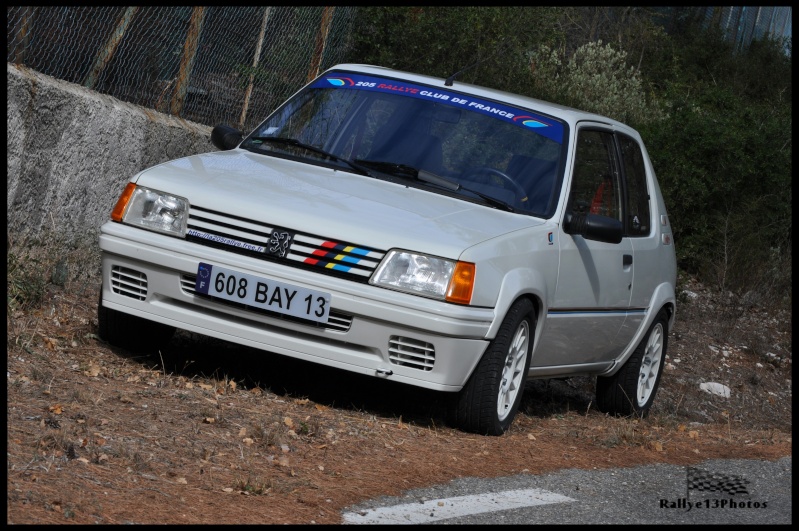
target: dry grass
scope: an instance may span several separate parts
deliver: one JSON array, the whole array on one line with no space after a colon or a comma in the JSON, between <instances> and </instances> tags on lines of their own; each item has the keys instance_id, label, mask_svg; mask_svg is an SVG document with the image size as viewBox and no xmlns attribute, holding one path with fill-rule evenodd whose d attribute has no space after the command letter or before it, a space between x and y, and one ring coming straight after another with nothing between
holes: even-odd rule
<instances>
[{"instance_id":1,"label":"dry grass","mask_svg":"<svg viewBox=\"0 0 799 531\"><path fill-rule=\"evenodd\" d=\"M592 407L593 382L586 378L529 382L520 413L507 435L483 438L444 426L441 395L285 358L182 332L161 353L142 357L104 344L96 337L97 262L74 257L68 282L62 288L44 280L39 296L33 288L19 290L8 305L7 523L338 523L340 509L362 500L466 476L489 477L510 474L547 472L563 468L600 468L657 462L687 464L718 457L777 458L791 453L792 422L791 395L790 318L751 307L731 323L722 323L713 294L691 286L701 296L682 304L677 331L671 337L669 363L652 416L644 420L606 417ZM700 381L717 381L730 387L734 395L726 401L698 390ZM27 277L31 287L53 264L41 259L38 272Z\"/></svg>"}]
</instances>

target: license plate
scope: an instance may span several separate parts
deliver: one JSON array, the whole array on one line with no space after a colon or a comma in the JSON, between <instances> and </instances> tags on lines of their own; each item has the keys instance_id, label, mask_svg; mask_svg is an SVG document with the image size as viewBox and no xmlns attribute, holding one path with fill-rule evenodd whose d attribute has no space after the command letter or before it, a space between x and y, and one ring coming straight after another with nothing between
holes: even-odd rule
<instances>
[{"instance_id":1,"label":"license plate","mask_svg":"<svg viewBox=\"0 0 799 531\"><path fill-rule=\"evenodd\" d=\"M331 295L324 292L308 289L266 278L249 274L216 265L199 263L195 288L196 292L218 298L248 305L253 307L324 323L328 321Z\"/></svg>"}]
</instances>

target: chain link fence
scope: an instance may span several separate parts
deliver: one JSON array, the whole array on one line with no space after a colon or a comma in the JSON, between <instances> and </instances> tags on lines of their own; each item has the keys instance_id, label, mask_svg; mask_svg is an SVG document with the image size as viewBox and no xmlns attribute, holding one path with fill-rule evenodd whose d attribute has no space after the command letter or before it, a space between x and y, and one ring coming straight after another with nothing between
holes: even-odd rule
<instances>
[{"instance_id":1,"label":"chain link fence","mask_svg":"<svg viewBox=\"0 0 799 531\"><path fill-rule=\"evenodd\" d=\"M218 7L130 7L37 6L7 8L7 61L136 104L209 126L225 123L247 131L252 129L283 101L324 69L342 61L348 48L350 31L356 8L336 6Z\"/></svg>"}]
</instances>

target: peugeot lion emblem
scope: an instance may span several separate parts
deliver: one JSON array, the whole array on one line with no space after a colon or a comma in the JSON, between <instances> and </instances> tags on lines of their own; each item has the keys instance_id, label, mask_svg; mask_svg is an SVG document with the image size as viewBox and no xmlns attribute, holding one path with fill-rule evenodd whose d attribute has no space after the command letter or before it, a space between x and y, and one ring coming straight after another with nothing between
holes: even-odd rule
<instances>
[{"instance_id":1,"label":"peugeot lion emblem","mask_svg":"<svg viewBox=\"0 0 799 531\"><path fill-rule=\"evenodd\" d=\"M288 232L283 232L273 231L268 244L268 252L271 254L276 255L282 258L286 256L291 240L291 234Z\"/></svg>"}]
</instances>

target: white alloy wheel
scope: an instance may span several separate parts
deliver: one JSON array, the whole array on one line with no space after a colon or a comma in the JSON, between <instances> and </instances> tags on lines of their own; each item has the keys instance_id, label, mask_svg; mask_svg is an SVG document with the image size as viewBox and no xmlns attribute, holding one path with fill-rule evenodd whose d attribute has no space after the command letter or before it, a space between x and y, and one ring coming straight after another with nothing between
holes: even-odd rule
<instances>
[{"instance_id":1,"label":"white alloy wheel","mask_svg":"<svg viewBox=\"0 0 799 531\"><path fill-rule=\"evenodd\" d=\"M448 411L448 421L464 430L483 434L502 435L510 427L519 408L530 363L536 324L536 309L532 299L523 298L516 301L509 309L495 337L490 343L466 384L451 402Z\"/></svg>"},{"instance_id":2,"label":"white alloy wheel","mask_svg":"<svg viewBox=\"0 0 799 531\"><path fill-rule=\"evenodd\" d=\"M519 325L509 346L503 369L498 396L497 411L500 422L504 421L513 409L518 394L523 387L525 379L524 372L530 340L530 328L527 320L523 320Z\"/></svg>"},{"instance_id":3,"label":"white alloy wheel","mask_svg":"<svg viewBox=\"0 0 799 531\"><path fill-rule=\"evenodd\" d=\"M661 359L663 355L664 346L663 342L664 332L663 323L657 322L655 327L651 331L649 335L641 363L636 396L638 407L643 407L648 401L658 380L658 377L661 366Z\"/></svg>"}]
</instances>

